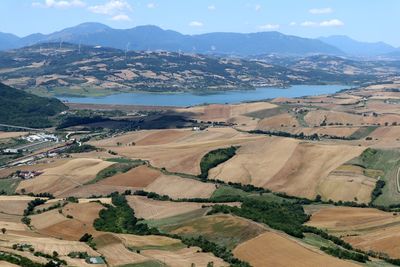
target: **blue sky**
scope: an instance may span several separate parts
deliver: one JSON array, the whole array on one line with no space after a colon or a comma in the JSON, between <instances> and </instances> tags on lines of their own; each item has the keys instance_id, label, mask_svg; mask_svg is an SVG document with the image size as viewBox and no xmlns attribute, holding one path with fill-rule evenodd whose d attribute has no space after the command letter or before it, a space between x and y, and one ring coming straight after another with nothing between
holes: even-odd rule
<instances>
[{"instance_id":1,"label":"blue sky","mask_svg":"<svg viewBox=\"0 0 400 267\"><path fill-rule=\"evenodd\" d=\"M13 33L19 36L24 36L35 32L48 33L89 21L103 23L115 28L129 28L140 25L152 24L167 29L171 29L188 34L194 34L219 31L242 32L251 32L276 30L284 33L307 37L314 37L334 35L346 35L362 41L384 41L395 46L400 46L400 36L398 32L400 24L400 0L246 0L108 0L0 0L0 31Z\"/></svg>"}]
</instances>

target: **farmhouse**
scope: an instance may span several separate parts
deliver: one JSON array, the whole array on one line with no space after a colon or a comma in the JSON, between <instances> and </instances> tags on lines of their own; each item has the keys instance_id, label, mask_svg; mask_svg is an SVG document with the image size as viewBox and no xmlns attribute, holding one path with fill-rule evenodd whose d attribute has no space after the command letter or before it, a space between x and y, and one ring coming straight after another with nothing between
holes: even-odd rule
<instances>
[{"instance_id":1,"label":"farmhouse","mask_svg":"<svg viewBox=\"0 0 400 267\"><path fill-rule=\"evenodd\" d=\"M17 154L18 153L18 149L10 148L6 148L8 149L5 149L4 148L3 153L12 154Z\"/></svg>"},{"instance_id":2,"label":"farmhouse","mask_svg":"<svg viewBox=\"0 0 400 267\"><path fill-rule=\"evenodd\" d=\"M21 171L17 173L17 175L18 177L26 180L27 179L31 179L42 174L42 172L34 171Z\"/></svg>"},{"instance_id":3,"label":"farmhouse","mask_svg":"<svg viewBox=\"0 0 400 267\"><path fill-rule=\"evenodd\" d=\"M105 262L102 257L90 257L86 259L86 262L90 264L105 264Z\"/></svg>"}]
</instances>

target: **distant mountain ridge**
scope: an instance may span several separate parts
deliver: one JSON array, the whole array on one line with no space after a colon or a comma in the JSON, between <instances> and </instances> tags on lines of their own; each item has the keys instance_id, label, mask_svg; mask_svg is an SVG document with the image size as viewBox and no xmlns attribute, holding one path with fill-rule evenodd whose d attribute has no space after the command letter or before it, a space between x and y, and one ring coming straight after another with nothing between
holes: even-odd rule
<instances>
[{"instance_id":1,"label":"distant mountain ridge","mask_svg":"<svg viewBox=\"0 0 400 267\"><path fill-rule=\"evenodd\" d=\"M0 52L0 80L4 83L19 89L25 89L49 95L66 95L109 94L117 92L147 91L156 92L209 92L225 90L243 90L261 87L285 87L297 84L360 84L373 81L378 77L383 77L400 74L399 67L395 62L353 61L340 57L324 55L316 55L300 58L290 57L258 59L228 58L195 54L160 51L149 52L145 51L126 51L114 48L98 47L65 43L61 45L54 43L44 43L18 49Z\"/></svg>"},{"instance_id":2,"label":"distant mountain ridge","mask_svg":"<svg viewBox=\"0 0 400 267\"><path fill-rule=\"evenodd\" d=\"M349 55L360 56L377 56L387 54L396 51L396 48L390 45L383 42L360 42L346 36L336 35L337 36L321 37L318 39L339 49Z\"/></svg>"},{"instance_id":3,"label":"distant mountain ridge","mask_svg":"<svg viewBox=\"0 0 400 267\"><path fill-rule=\"evenodd\" d=\"M41 34L33 34L22 38L9 34L0 33L0 50L18 48L44 42L60 42L79 43L87 45L98 45L120 49L139 50L162 50L176 52L188 52L204 54L216 54L244 56L270 53L299 55L316 54L320 54L343 55L344 53L335 47L318 40L287 35L277 32L239 33L211 33L196 35L185 35L175 31L169 30L164 30L156 26L140 26L129 29L114 29L99 23L84 23L73 27L64 29L60 31L45 35Z\"/></svg>"}]
</instances>

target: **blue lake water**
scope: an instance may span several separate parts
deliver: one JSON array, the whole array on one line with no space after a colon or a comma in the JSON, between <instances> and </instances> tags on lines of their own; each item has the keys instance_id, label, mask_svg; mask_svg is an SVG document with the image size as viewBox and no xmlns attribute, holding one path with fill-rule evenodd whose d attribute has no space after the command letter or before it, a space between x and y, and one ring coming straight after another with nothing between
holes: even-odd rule
<instances>
[{"instance_id":1,"label":"blue lake water","mask_svg":"<svg viewBox=\"0 0 400 267\"><path fill-rule=\"evenodd\" d=\"M202 104L227 103L238 103L246 101L251 101L269 99L279 97L294 97L311 96L325 94L331 94L339 91L343 89L349 88L349 86L335 85L296 85L285 89L279 88L259 88L254 90L232 91L226 91L207 94L183 93L171 93L167 94L159 93L127 93L117 94L100 97L57 97L61 100L73 103L109 104L141 105L164 106L189 106Z\"/></svg>"}]
</instances>

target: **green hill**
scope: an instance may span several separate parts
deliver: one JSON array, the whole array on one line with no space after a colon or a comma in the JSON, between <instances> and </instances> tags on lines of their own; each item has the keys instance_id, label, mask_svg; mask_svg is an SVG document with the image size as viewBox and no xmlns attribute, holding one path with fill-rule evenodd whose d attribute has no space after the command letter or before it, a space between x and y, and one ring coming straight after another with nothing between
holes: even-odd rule
<instances>
[{"instance_id":1,"label":"green hill","mask_svg":"<svg viewBox=\"0 0 400 267\"><path fill-rule=\"evenodd\" d=\"M37 128L43 128L52 126L51 117L67 109L67 108L60 100L41 97L24 92L0 83L0 124L6 124Z\"/></svg>"}]
</instances>

